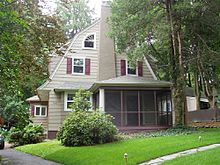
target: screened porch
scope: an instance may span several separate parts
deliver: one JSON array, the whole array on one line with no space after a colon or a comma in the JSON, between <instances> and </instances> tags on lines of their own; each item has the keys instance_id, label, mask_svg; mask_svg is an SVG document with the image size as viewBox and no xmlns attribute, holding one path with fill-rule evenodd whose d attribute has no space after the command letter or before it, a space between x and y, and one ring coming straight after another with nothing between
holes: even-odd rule
<instances>
[{"instance_id":1,"label":"screened porch","mask_svg":"<svg viewBox=\"0 0 220 165\"><path fill-rule=\"evenodd\" d=\"M116 126L120 128L137 127L143 127L141 128L148 127L165 126L167 127L172 125L172 121L171 98L169 90L130 90L132 89L126 90L119 90L105 89L104 96L105 113L110 114L114 117L113 121Z\"/></svg>"}]
</instances>

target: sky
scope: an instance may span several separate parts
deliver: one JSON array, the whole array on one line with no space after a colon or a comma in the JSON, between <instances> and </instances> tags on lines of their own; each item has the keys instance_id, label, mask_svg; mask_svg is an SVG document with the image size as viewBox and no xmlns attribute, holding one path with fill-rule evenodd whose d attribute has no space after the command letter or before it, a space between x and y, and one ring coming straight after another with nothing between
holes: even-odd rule
<instances>
[{"instance_id":1,"label":"sky","mask_svg":"<svg viewBox=\"0 0 220 165\"><path fill-rule=\"evenodd\" d=\"M100 16L101 8L101 4L102 0L89 0L89 2L88 6L92 9L94 9L95 13L93 17L95 18L99 18ZM46 3L46 7L44 4L44 7L43 12L45 13L49 13L55 9L56 7L55 1L57 0L44 0ZM43 3L39 3L42 5L43 5Z\"/></svg>"}]
</instances>

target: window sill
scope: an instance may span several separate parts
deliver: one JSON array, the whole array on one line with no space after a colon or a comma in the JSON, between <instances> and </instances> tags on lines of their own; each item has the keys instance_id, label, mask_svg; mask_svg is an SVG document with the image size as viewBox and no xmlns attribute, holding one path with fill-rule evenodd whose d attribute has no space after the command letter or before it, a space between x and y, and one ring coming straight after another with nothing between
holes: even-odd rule
<instances>
[{"instance_id":1,"label":"window sill","mask_svg":"<svg viewBox=\"0 0 220 165\"><path fill-rule=\"evenodd\" d=\"M39 118L47 118L47 116L44 116L34 115L34 117Z\"/></svg>"},{"instance_id":2,"label":"window sill","mask_svg":"<svg viewBox=\"0 0 220 165\"><path fill-rule=\"evenodd\" d=\"M98 50L95 48L84 47L81 49L86 50Z\"/></svg>"}]
</instances>

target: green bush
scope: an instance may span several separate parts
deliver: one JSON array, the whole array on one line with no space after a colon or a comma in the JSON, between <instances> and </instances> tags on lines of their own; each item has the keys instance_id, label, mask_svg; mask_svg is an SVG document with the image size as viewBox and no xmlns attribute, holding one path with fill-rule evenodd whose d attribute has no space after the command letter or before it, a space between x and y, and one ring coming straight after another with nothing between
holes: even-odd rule
<instances>
[{"instance_id":1,"label":"green bush","mask_svg":"<svg viewBox=\"0 0 220 165\"><path fill-rule=\"evenodd\" d=\"M23 129L12 127L9 132L8 139L9 143L13 143L16 146L27 144L31 144L38 143L42 141L44 136L43 135L44 130L43 129L42 125L39 125L30 123L29 125L28 125Z\"/></svg>"},{"instance_id":2,"label":"green bush","mask_svg":"<svg viewBox=\"0 0 220 165\"><path fill-rule=\"evenodd\" d=\"M58 133L58 140L61 140L61 143L66 146L85 146L89 145L100 144L114 141L115 140L115 136L117 133L117 129L113 124L111 121L112 120L112 116L103 114L98 111L89 112L83 111L74 111L65 119L63 124Z\"/></svg>"}]
</instances>

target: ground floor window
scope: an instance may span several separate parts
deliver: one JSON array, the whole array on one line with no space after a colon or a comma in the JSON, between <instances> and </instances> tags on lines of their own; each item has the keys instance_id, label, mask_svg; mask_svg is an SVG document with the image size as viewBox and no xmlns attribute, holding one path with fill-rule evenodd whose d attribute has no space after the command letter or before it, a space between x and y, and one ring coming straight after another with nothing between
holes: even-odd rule
<instances>
[{"instance_id":1,"label":"ground floor window","mask_svg":"<svg viewBox=\"0 0 220 165\"><path fill-rule=\"evenodd\" d=\"M45 117L47 116L47 106L41 105L35 105L34 112L34 116Z\"/></svg>"},{"instance_id":2,"label":"ground floor window","mask_svg":"<svg viewBox=\"0 0 220 165\"><path fill-rule=\"evenodd\" d=\"M74 111L71 109L71 105L74 101L74 99L73 99L75 95L74 92L64 92L64 111ZM90 101L91 103L91 107L93 103L92 104L92 95L89 99L88 97L88 101Z\"/></svg>"},{"instance_id":3,"label":"ground floor window","mask_svg":"<svg viewBox=\"0 0 220 165\"><path fill-rule=\"evenodd\" d=\"M133 90L114 90L116 91L109 90L105 90L105 111L115 117L113 121L116 126L138 126L171 125L171 109L170 92L159 92L151 90L139 90L141 91ZM163 99L165 95L165 104ZM161 104L163 104L162 106L161 108Z\"/></svg>"}]
</instances>

